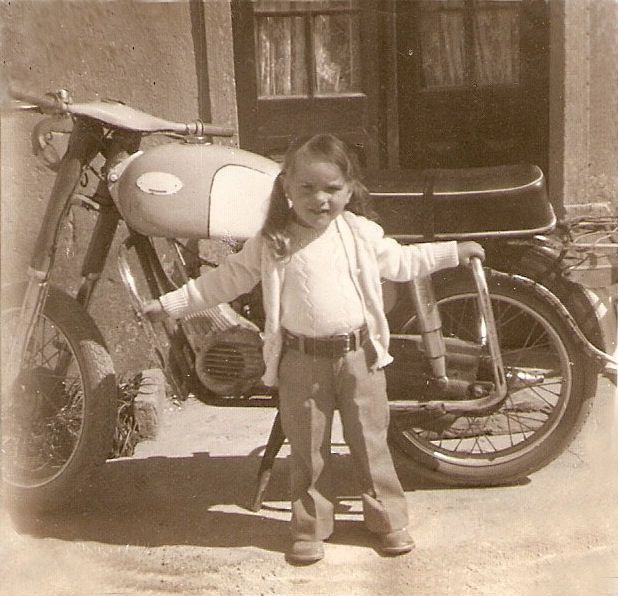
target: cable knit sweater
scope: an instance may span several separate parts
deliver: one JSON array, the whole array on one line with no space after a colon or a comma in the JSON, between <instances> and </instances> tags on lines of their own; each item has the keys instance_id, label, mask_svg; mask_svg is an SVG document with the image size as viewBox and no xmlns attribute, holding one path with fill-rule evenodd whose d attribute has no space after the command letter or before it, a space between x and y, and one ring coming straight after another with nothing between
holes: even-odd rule
<instances>
[{"instance_id":1,"label":"cable knit sweater","mask_svg":"<svg viewBox=\"0 0 618 596\"><path fill-rule=\"evenodd\" d=\"M284 328L295 334L317 337L348 332L360 328L366 321L360 288L356 278L356 263L349 261L336 222L332 221L326 230L320 231L305 227L297 223L291 223L289 228L291 236L291 253L286 263L281 302L281 323Z\"/></svg>"},{"instance_id":2,"label":"cable knit sweater","mask_svg":"<svg viewBox=\"0 0 618 596\"><path fill-rule=\"evenodd\" d=\"M388 351L390 333L383 306L380 278L401 282L445 268L458 266L457 243L451 242L411 245L401 245L393 239L385 237L380 225L346 211L334 221L350 262L356 262L358 279L365 307L365 316L370 338L377 355L375 366L379 369L393 361ZM266 319L264 333L264 358L266 366L263 382L267 385L276 385L278 365L282 347L281 312L281 292L285 276L286 260L276 257L268 240L259 234L246 242L241 251L228 257L222 265L189 282L177 290L162 296L160 300L167 314L176 319L230 301L254 288L258 282L262 281L262 293Z\"/></svg>"}]
</instances>

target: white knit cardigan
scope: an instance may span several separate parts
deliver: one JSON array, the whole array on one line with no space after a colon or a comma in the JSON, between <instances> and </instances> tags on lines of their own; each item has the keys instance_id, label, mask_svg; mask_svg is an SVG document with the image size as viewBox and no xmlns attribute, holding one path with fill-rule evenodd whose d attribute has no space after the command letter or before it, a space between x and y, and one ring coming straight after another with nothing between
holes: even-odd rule
<instances>
[{"instance_id":1,"label":"white knit cardigan","mask_svg":"<svg viewBox=\"0 0 618 596\"><path fill-rule=\"evenodd\" d=\"M375 368L381 368L393 361L388 351L390 333L385 315L380 278L403 282L441 269L458 266L457 242L448 242L404 245L384 236L384 231L378 224L345 210L335 221L342 238L348 261L357 264L357 272L366 310L365 315L370 339L377 353ZM221 266L206 272L177 290L164 295L160 299L166 313L177 319L232 300L251 290L261 280L265 321L263 355L266 367L262 381L269 386L277 385L277 373L282 347L282 332L280 324L281 294L286 261L276 257L267 239L259 234L246 242L241 251L229 256Z\"/></svg>"}]
</instances>

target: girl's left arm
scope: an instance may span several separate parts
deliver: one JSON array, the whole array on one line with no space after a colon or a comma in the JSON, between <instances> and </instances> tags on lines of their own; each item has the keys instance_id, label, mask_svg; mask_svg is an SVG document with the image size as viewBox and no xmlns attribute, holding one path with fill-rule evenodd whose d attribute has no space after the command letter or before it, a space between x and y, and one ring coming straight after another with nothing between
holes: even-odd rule
<instances>
[{"instance_id":1,"label":"girl's left arm","mask_svg":"<svg viewBox=\"0 0 618 596\"><path fill-rule=\"evenodd\" d=\"M456 241L402 245L392 238L385 237L383 229L379 225L365 220L364 225L369 240L372 244L376 255L381 277L394 281L402 282L443 269L458 266L459 262L458 246Z\"/></svg>"}]
</instances>

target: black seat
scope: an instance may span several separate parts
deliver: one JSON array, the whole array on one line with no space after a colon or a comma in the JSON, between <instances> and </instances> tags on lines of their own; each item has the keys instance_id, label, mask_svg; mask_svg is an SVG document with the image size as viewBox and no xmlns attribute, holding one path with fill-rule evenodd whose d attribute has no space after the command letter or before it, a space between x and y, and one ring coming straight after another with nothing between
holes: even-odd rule
<instances>
[{"instance_id":1,"label":"black seat","mask_svg":"<svg viewBox=\"0 0 618 596\"><path fill-rule=\"evenodd\" d=\"M528 236L552 229L556 221L552 207L548 200L544 175L538 166L526 164L462 169L382 171L367 175L366 182L371 194L374 207L387 234L407 242L473 238L483 236Z\"/></svg>"}]
</instances>

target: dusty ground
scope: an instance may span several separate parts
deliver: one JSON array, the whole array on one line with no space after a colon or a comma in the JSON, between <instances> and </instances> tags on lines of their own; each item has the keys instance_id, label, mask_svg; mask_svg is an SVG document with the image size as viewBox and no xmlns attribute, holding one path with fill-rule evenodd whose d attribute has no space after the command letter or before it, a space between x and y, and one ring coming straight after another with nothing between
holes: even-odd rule
<instances>
[{"instance_id":1,"label":"dusty ground","mask_svg":"<svg viewBox=\"0 0 618 596\"><path fill-rule=\"evenodd\" d=\"M447 489L418 481L400 461L398 466L412 513L411 529L418 545L412 554L396 558L381 558L364 530L347 451L340 443L335 444L340 500L336 532L326 547L326 559L310 567L292 567L283 560L288 540L287 464L285 446L277 460L264 508L258 514L248 510L260 454L273 417L273 410L258 408L212 408L192 400L178 407L168 403L159 439L139 444L135 457L108 462L102 471L100 484L88 510L67 517L11 519L3 512L4 531L0 554L1 594L30 594L344 594L618 594L618 432L615 388L603 379L592 417L573 446L558 460L522 485L488 489Z\"/></svg>"}]
</instances>

